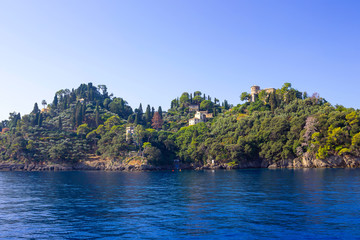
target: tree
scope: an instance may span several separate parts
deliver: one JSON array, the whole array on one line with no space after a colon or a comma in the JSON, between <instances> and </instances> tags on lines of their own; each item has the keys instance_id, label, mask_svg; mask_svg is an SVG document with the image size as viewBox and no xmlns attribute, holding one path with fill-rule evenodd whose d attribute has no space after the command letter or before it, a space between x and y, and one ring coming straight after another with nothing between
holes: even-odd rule
<instances>
[{"instance_id":1,"label":"tree","mask_svg":"<svg viewBox=\"0 0 360 240\"><path fill-rule=\"evenodd\" d=\"M79 126L78 125L77 131L77 135L85 137L90 131L90 129L86 123L84 124L83 124Z\"/></svg>"},{"instance_id":2,"label":"tree","mask_svg":"<svg viewBox=\"0 0 360 240\"><path fill-rule=\"evenodd\" d=\"M134 130L134 136L133 134L135 142L139 148L139 150L141 150L142 142L144 135L144 130L143 126L139 125L137 125Z\"/></svg>"},{"instance_id":3,"label":"tree","mask_svg":"<svg viewBox=\"0 0 360 240\"><path fill-rule=\"evenodd\" d=\"M45 107L47 104L46 100L42 100L42 104L44 108L45 108Z\"/></svg>"},{"instance_id":4,"label":"tree","mask_svg":"<svg viewBox=\"0 0 360 240\"><path fill-rule=\"evenodd\" d=\"M161 106L158 107L158 112L161 118L163 118L163 116L161 115L163 115Z\"/></svg>"},{"instance_id":5,"label":"tree","mask_svg":"<svg viewBox=\"0 0 360 240\"><path fill-rule=\"evenodd\" d=\"M243 101L249 101L251 97L249 93L245 92L243 92L240 97L240 100Z\"/></svg>"},{"instance_id":6,"label":"tree","mask_svg":"<svg viewBox=\"0 0 360 240\"><path fill-rule=\"evenodd\" d=\"M201 96L202 92L201 94L201 91L195 91L194 93L194 97L197 96Z\"/></svg>"},{"instance_id":7,"label":"tree","mask_svg":"<svg viewBox=\"0 0 360 240\"><path fill-rule=\"evenodd\" d=\"M200 96L195 96L193 99L193 103L196 104L200 104L203 100L204 99Z\"/></svg>"},{"instance_id":8,"label":"tree","mask_svg":"<svg viewBox=\"0 0 360 240\"><path fill-rule=\"evenodd\" d=\"M96 105L95 115L95 119L96 127L98 127L100 123L99 108L99 107L100 106Z\"/></svg>"},{"instance_id":9,"label":"tree","mask_svg":"<svg viewBox=\"0 0 360 240\"><path fill-rule=\"evenodd\" d=\"M58 124L58 128L61 129L62 129L62 121L61 117L59 117Z\"/></svg>"},{"instance_id":10,"label":"tree","mask_svg":"<svg viewBox=\"0 0 360 240\"><path fill-rule=\"evenodd\" d=\"M58 98L57 94L55 94L53 102L53 107L56 108L57 108L58 102Z\"/></svg>"},{"instance_id":11,"label":"tree","mask_svg":"<svg viewBox=\"0 0 360 240\"><path fill-rule=\"evenodd\" d=\"M41 127L42 126L43 118L43 114L40 113L39 115L38 122L38 126Z\"/></svg>"},{"instance_id":12,"label":"tree","mask_svg":"<svg viewBox=\"0 0 360 240\"><path fill-rule=\"evenodd\" d=\"M113 126L120 125L121 123L121 119L117 116L113 116L111 117L105 121L104 125L106 130L109 131L110 131L110 130Z\"/></svg>"},{"instance_id":13,"label":"tree","mask_svg":"<svg viewBox=\"0 0 360 240\"><path fill-rule=\"evenodd\" d=\"M82 113L83 115L82 105L79 101L76 106L75 113L75 121L76 127L82 124L83 120L83 116Z\"/></svg>"},{"instance_id":14,"label":"tree","mask_svg":"<svg viewBox=\"0 0 360 240\"><path fill-rule=\"evenodd\" d=\"M108 94L106 85L98 85L98 89L102 91L102 95L106 98L108 97Z\"/></svg>"},{"instance_id":15,"label":"tree","mask_svg":"<svg viewBox=\"0 0 360 240\"><path fill-rule=\"evenodd\" d=\"M145 113L145 123L147 123L151 121L151 110L150 105L147 105L147 107Z\"/></svg>"},{"instance_id":16,"label":"tree","mask_svg":"<svg viewBox=\"0 0 360 240\"><path fill-rule=\"evenodd\" d=\"M37 114L39 111L38 104L36 103L35 102L34 107L32 111L33 114Z\"/></svg>"},{"instance_id":17,"label":"tree","mask_svg":"<svg viewBox=\"0 0 360 240\"><path fill-rule=\"evenodd\" d=\"M275 93L270 93L269 99L269 103L271 107L271 111L274 112L275 108L277 107L277 103L275 95Z\"/></svg>"},{"instance_id":18,"label":"tree","mask_svg":"<svg viewBox=\"0 0 360 240\"><path fill-rule=\"evenodd\" d=\"M189 103L189 94L186 92L185 92L181 95L180 100L180 104L184 105Z\"/></svg>"},{"instance_id":19,"label":"tree","mask_svg":"<svg viewBox=\"0 0 360 240\"><path fill-rule=\"evenodd\" d=\"M143 110L141 102L137 111L138 114L142 115L143 114Z\"/></svg>"},{"instance_id":20,"label":"tree","mask_svg":"<svg viewBox=\"0 0 360 240\"><path fill-rule=\"evenodd\" d=\"M151 119L153 117L155 112L155 108L153 106L151 109Z\"/></svg>"},{"instance_id":21,"label":"tree","mask_svg":"<svg viewBox=\"0 0 360 240\"><path fill-rule=\"evenodd\" d=\"M155 112L155 113L152 119L152 127L157 130L161 129L163 124L163 121L159 113L160 112Z\"/></svg>"},{"instance_id":22,"label":"tree","mask_svg":"<svg viewBox=\"0 0 360 240\"><path fill-rule=\"evenodd\" d=\"M209 100L205 100L203 101L202 101L200 105L200 109L203 110L212 111L214 106L214 104Z\"/></svg>"},{"instance_id":23,"label":"tree","mask_svg":"<svg viewBox=\"0 0 360 240\"><path fill-rule=\"evenodd\" d=\"M224 100L223 105L224 109L228 110L230 107L227 100Z\"/></svg>"},{"instance_id":24,"label":"tree","mask_svg":"<svg viewBox=\"0 0 360 240\"><path fill-rule=\"evenodd\" d=\"M131 116L130 114L127 120L127 123L134 123L135 117L135 115L137 116L137 114L136 114L132 114Z\"/></svg>"},{"instance_id":25,"label":"tree","mask_svg":"<svg viewBox=\"0 0 360 240\"><path fill-rule=\"evenodd\" d=\"M145 147L144 151L144 155L147 159L150 164L158 165L161 161L162 155L160 150L156 147L147 144Z\"/></svg>"}]
</instances>

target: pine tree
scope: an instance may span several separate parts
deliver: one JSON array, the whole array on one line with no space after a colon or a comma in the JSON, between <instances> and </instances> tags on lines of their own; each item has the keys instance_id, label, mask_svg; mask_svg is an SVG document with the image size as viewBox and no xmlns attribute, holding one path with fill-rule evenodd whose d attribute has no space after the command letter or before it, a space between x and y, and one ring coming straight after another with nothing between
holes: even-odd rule
<instances>
[{"instance_id":1,"label":"pine tree","mask_svg":"<svg viewBox=\"0 0 360 240\"><path fill-rule=\"evenodd\" d=\"M155 112L153 118L152 117L152 122L151 126L155 129L158 130L162 128L163 122L162 118L160 116L159 112Z\"/></svg>"}]
</instances>

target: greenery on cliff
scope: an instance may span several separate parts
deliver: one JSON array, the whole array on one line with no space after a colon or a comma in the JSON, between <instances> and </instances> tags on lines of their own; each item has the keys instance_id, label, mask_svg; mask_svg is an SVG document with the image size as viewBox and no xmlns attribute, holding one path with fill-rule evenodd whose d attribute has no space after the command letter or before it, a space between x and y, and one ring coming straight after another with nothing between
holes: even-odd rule
<instances>
[{"instance_id":1,"label":"greenery on cliff","mask_svg":"<svg viewBox=\"0 0 360 240\"><path fill-rule=\"evenodd\" d=\"M138 108L133 110L124 99L109 95L105 85L94 86L90 83L80 85L77 89L57 91L51 104L42 101L43 110L35 102L33 112L23 116L18 113L11 113L9 119L0 123L0 161L7 161L41 163L46 162L73 163L94 155L119 161L123 161L134 155L143 156L153 165L169 165L177 158L186 163L204 164L212 160L223 163L235 164L265 159L272 163L284 159L292 159L306 155L323 159L333 155L349 154L355 156L360 156L360 111L339 106L333 106L315 94L310 97L305 93L299 92L288 83L273 92L260 91L255 102L249 102L250 94L243 92L240 97L245 103L234 106L225 101L221 103L218 99L207 96L199 91L192 93L184 93L170 102L171 109L164 113L161 107L156 108L146 105L145 112L141 103ZM199 106L200 110L212 113L214 117L203 123L188 126L189 119L193 117L195 112L190 110L193 105ZM126 135L126 127L133 127L133 134Z\"/></svg>"}]
</instances>

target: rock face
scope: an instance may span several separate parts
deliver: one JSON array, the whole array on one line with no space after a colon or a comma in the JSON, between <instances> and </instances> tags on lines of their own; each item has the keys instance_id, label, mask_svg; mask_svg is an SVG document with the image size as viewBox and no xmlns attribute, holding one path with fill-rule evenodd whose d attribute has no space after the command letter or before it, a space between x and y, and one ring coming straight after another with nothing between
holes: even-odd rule
<instances>
[{"instance_id":1,"label":"rock face","mask_svg":"<svg viewBox=\"0 0 360 240\"><path fill-rule=\"evenodd\" d=\"M301 158L296 158L292 160L282 160L275 163L270 164L267 168L360 168L360 158L351 156L350 155L346 155L344 156L331 156L326 159L323 160L308 156L304 156Z\"/></svg>"},{"instance_id":2,"label":"rock face","mask_svg":"<svg viewBox=\"0 0 360 240\"><path fill-rule=\"evenodd\" d=\"M331 156L323 160L305 154L302 158L298 158L285 160L281 160L276 162L272 162L267 160L243 161L236 165L230 165L225 163L200 165L188 164L181 164L179 169L202 170L211 170L224 169L228 170L246 168L268 168L272 169L281 168L360 168L360 158L348 155L342 156ZM28 164L23 164L0 162L0 171L61 171L84 170L118 171L128 171L130 172L137 171L171 170L174 167L170 166L157 167L147 164L125 164L115 161L97 161L95 162L80 162L72 165L66 164L67 165L55 164L36 164L32 163Z\"/></svg>"}]
</instances>

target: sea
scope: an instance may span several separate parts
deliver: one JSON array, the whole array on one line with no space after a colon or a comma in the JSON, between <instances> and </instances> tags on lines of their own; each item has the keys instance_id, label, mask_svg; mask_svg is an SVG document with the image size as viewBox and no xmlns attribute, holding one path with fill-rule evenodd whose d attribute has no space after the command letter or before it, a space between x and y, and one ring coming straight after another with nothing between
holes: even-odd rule
<instances>
[{"instance_id":1,"label":"sea","mask_svg":"<svg viewBox=\"0 0 360 240\"><path fill-rule=\"evenodd\" d=\"M0 172L0 239L360 239L360 169L298 169L294 170L243 169L237 170L125 172L83 171L53 172Z\"/></svg>"}]
</instances>

